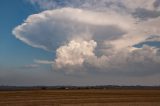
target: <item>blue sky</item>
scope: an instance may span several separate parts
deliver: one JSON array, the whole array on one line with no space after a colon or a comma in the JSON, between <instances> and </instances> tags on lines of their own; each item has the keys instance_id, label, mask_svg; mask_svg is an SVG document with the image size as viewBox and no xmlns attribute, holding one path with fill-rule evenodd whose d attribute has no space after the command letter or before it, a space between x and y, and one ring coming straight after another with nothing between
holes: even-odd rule
<instances>
[{"instance_id":1,"label":"blue sky","mask_svg":"<svg viewBox=\"0 0 160 106\"><path fill-rule=\"evenodd\" d=\"M19 73L16 71L21 70L23 74L24 71L27 71L22 68L26 65L32 64L34 59L51 59L53 56L53 54L37 48L33 48L25 44L19 40L14 37L12 33L13 28L24 21L29 15L40 12L41 11L37 9L33 6L27 1L23 0L15 0L13 1L4 0L0 1L0 13L2 14L1 17L0 22L1 22L0 26L1 30L0 39L0 67L1 75L5 77L6 74L2 74L4 73L2 72L9 71L5 73ZM2 79L0 82L1 84L5 84ZM14 82L13 80L13 83L16 83L16 81ZM24 74L25 76L25 73Z\"/></svg>"},{"instance_id":2,"label":"blue sky","mask_svg":"<svg viewBox=\"0 0 160 106\"><path fill-rule=\"evenodd\" d=\"M120 1L116 0L83 0L85 1L77 0L63 0L65 1L57 0L0 0L0 29L0 85L99 85L103 84L136 85L159 85L160 79L160 29L159 31L160 23L160 4L159 0L148 0L147 2L144 0L136 0L136 4L129 0Z\"/></svg>"},{"instance_id":3,"label":"blue sky","mask_svg":"<svg viewBox=\"0 0 160 106\"><path fill-rule=\"evenodd\" d=\"M8 1L4 0L2 0L0 4L0 13L4 15L1 15L1 24L0 26L2 30L1 31L1 41L0 50L1 48L0 57L0 65L2 65L6 67L20 67L27 64L31 63L33 60L33 58L38 58L47 59L51 57L53 55L49 53L44 51L45 50L37 49L33 48L25 44L18 40L12 35L12 31L14 27L21 23L29 16L29 15L40 12L34 6L30 5L27 1L23 0L18 0L10 1L8 4ZM12 60L14 61L11 61Z\"/></svg>"}]
</instances>

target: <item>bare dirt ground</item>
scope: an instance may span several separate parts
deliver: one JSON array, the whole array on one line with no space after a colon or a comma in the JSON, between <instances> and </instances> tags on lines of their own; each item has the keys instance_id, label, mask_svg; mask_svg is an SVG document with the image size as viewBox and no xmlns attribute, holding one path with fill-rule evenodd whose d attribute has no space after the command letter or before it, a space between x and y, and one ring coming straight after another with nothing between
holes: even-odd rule
<instances>
[{"instance_id":1,"label":"bare dirt ground","mask_svg":"<svg viewBox=\"0 0 160 106\"><path fill-rule=\"evenodd\" d=\"M29 91L0 91L0 106L160 106L160 90L31 90Z\"/></svg>"}]
</instances>

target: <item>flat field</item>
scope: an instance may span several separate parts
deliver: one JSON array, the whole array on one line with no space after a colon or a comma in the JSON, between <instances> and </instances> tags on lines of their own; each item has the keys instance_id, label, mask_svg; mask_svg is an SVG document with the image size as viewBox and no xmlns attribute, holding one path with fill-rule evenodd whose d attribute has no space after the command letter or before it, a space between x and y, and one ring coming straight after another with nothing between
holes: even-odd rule
<instances>
[{"instance_id":1,"label":"flat field","mask_svg":"<svg viewBox=\"0 0 160 106\"><path fill-rule=\"evenodd\" d=\"M105 90L101 89L97 90L91 89L89 90L40 90L12 91L0 91L0 106L160 106L160 90L141 90L121 89L111 89Z\"/></svg>"}]
</instances>

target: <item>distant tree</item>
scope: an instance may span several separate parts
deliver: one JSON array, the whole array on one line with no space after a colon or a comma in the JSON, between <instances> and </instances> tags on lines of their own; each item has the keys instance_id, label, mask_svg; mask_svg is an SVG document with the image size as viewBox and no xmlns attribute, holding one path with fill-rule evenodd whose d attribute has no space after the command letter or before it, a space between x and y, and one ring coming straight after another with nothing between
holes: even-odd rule
<instances>
[{"instance_id":1,"label":"distant tree","mask_svg":"<svg viewBox=\"0 0 160 106\"><path fill-rule=\"evenodd\" d=\"M41 87L42 90L46 90L48 88L46 87Z\"/></svg>"}]
</instances>

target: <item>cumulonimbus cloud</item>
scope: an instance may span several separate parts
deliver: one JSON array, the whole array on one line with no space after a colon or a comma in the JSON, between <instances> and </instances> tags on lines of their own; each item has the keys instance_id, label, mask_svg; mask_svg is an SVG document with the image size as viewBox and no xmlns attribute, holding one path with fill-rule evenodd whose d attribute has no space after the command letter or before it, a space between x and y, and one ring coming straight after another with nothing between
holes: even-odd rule
<instances>
[{"instance_id":1,"label":"cumulonimbus cloud","mask_svg":"<svg viewBox=\"0 0 160 106\"><path fill-rule=\"evenodd\" d=\"M134 45L147 41L155 41L152 35L156 36L156 41L159 41L160 35L159 25L160 18L158 14L159 10L157 5L155 5L156 0L150 0L149 2L145 2L145 0L137 0L133 1L129 0L120 1L114 0L93 0L91 3L91 0L77 1L72 2L70 7L68 4L71 0L66 0L66 4L62 6L63 5L58 5L56 1L49 1L49 5L43 5L43 0L38 1L32 0L32 3L38 3L44 8L48 8L52 10L46 10L38 14L34 14L29 16L24 23L14 28L13 33L17 39L19 39L24 42L33 47L41 48L48 51L56 51L56 57L53 61L53 70L60 70L74 72L74 71L89 70L100 71L104 72L113 71L140 73L153 73L152 70L157 73L160 68L159 66L160 62L160 57L159 48L154 47L145 45L139 48ZM145 12L147 17L142 19L140 14ZM156 12L152 18L148 12ZM41 60L40 63L44 63Z\"/></svg>"}]
</instances>

